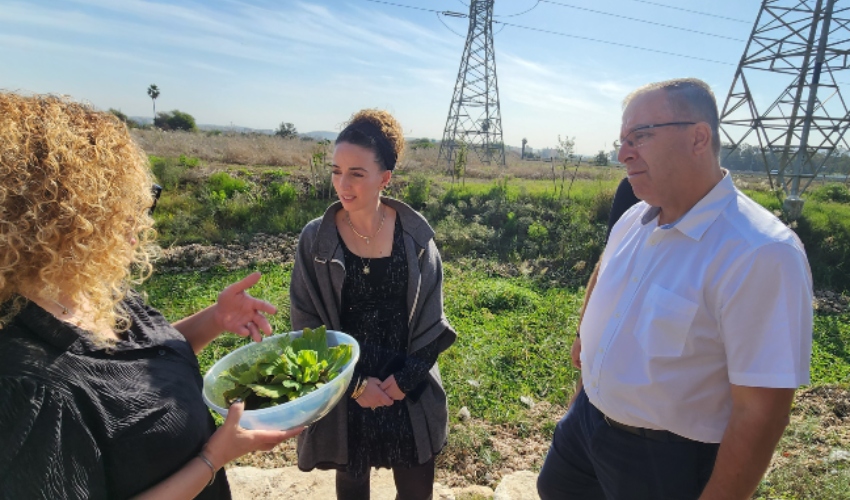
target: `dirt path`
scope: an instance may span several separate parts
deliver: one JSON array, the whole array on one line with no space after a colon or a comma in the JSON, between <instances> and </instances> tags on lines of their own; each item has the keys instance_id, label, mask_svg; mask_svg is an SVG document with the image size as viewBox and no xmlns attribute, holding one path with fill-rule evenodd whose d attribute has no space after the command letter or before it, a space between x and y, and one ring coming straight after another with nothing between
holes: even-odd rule
<instances>
[{"instance_id":1,"label":"dirt path","mask_svg":"<svg viewBox=\"0 0 850 500\"><path fill-rule=\"evenodd\" d=\"M308 473L302 472L295 467L267 469L246 466L228 468L228 475L234 500L336 499L335 492L334 472L314 470ZM391 470L383 469L372 472L371 483L371 500L395 500L396 494ZM451 489L435 482L434 500L462 500L466 498L475 498L474 493L479 498L491 498L494 491L484 487Z\"/></svg>"}]
</instances>

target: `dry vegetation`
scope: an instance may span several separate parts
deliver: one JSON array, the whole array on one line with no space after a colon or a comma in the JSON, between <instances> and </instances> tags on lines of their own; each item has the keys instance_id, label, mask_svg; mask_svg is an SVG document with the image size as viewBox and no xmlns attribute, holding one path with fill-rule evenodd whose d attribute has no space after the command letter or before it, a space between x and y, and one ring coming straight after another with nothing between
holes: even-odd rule
<instances>
[{"instance_id":1,"label":"dry vegetation","mask_svg":"<svg viewBox=\"0 0 850 500\"><path fill-rule=\"evenodd\" d=\"M274 136L258 134L211 134L143 129L132 129L132 135L149 155L174 158L184 155L198 158L211 167L230 165L249 166L270 166L274 167L291 166L303 167L308 165L312 155L323 146L320 141L297 139L284 139ZM466 178L491 180L504 176L533 180L537 179L548 180L552 175L552 163L545 161L532 161L520 159L516 152L506 152L506 167L490 164L483 164L474 154L470 154ZM401 174L419 172L431 174L440 174L446 171L445 165L438 165L439 146L414 148L409 145L397 170ZM592 173L586 168L588 164L586 159L578 171L577 178L595 178L599 172ZM556 169L561 167L556 163Z\"/></svg>"}]
</instances>

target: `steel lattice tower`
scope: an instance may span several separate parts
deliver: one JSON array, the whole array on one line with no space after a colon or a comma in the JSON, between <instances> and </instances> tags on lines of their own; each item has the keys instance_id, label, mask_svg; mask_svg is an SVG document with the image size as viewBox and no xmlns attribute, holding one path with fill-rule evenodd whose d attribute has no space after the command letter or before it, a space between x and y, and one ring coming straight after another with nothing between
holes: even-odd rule
<instances>
[{"instance_id":1,"label":"steel lattice tower","mask_svg":"<svg viewBox=\"0 0 850 500\"><path fill-rule=\"evenodd\" d=\"M463 142L470 150L474 150L481 161L487 163L494 161L501 165L505 165L505 157L498 89L492 26L494 0L470 0L469 11L469 28L465 46L440 148L438 163L444 160L450 169L453 164L456 152Z\"/></svg>"},{"instance_id":2,"label":"steel lattice tower","mask_svg":"<svg viewBox=\"0 0 850 500\"><path fill-rule=\"evenodd\" d=\"M778 185L785 195L784 208L792 220L798 218L804 202L800 197L839 145L848 146L844 136L850 122L850 113L840 91L841 83L837 79L850 63L850 19L847 7L835 8L836 0L764 0L720 116L723 140L731 144L730 153L743 144L756 142L773 187L772 169L777 171ZM779 89L779 97L761 110L754 95L763 94L772 85L771 94Z\"/></svg>"}]
</instances>

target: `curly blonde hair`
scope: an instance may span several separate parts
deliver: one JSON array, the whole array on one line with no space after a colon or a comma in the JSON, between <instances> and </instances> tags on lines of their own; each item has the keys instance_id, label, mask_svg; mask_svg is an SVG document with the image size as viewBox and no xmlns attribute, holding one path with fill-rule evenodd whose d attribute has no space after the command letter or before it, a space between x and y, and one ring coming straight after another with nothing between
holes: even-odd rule
<instances>
[{"instance_id":1,"label":"curly blonde hair","mask_svg":"<svg viewBox=\"0 0 850 500\"><path fill-rule=\"evenodd\" d=\"M127 296L132 284L148 277L152 270L151 259L155 252L153 222L148 209L153 205L152 176L146 155L132 140L125 125L110 113L98 112L88 105L74 102L65 97L0 93L0 304L4 313L0 319L0 328L8 324L26 303L25 294L55 301L62 295L77 304L85 304L90 308L95 325L121 332L129 328L131 320L119 303Z\"/></svg>"},{"instance_id":2,"label":"curly blonde hair","mask_svg":"<svg viewBox=\"0 0 850 500\"><path fill-rule=\"evenodd\" d=\"M336 139L336 144L344 142L368 148L374 152L382 169L392 171L401 159L405 146L405 142L402 128L398 121L387 111L376 109L364 109L353 114L346 126Z\"/></svg>"}]
</instances>

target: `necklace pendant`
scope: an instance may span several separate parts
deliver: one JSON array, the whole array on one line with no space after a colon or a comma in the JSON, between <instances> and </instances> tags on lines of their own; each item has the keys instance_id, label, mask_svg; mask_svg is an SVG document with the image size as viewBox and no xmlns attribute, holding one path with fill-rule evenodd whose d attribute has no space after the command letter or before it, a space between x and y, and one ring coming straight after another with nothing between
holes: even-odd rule
<instances>
[{"instance_id":1,"label":"necklace pendant","mask_svg":"<svg viewBox=\"0 0 850 500\"><path fill-rule=\"evenodd\" d=\"M370 273L370 268L368 264L364 266L362 273L365 275L369 275Z\"/></svg>"},{"instance_id":2,"label":"necklace pendant","mask_svg":"<svg viewBox=\"0 0 850 500\"><path fill-rule=\"evenodd\" d=\"M367 245L371 244L370 243L370 238L366 237L367 238L364 238Z\"/></svg>"}]
</instances>

